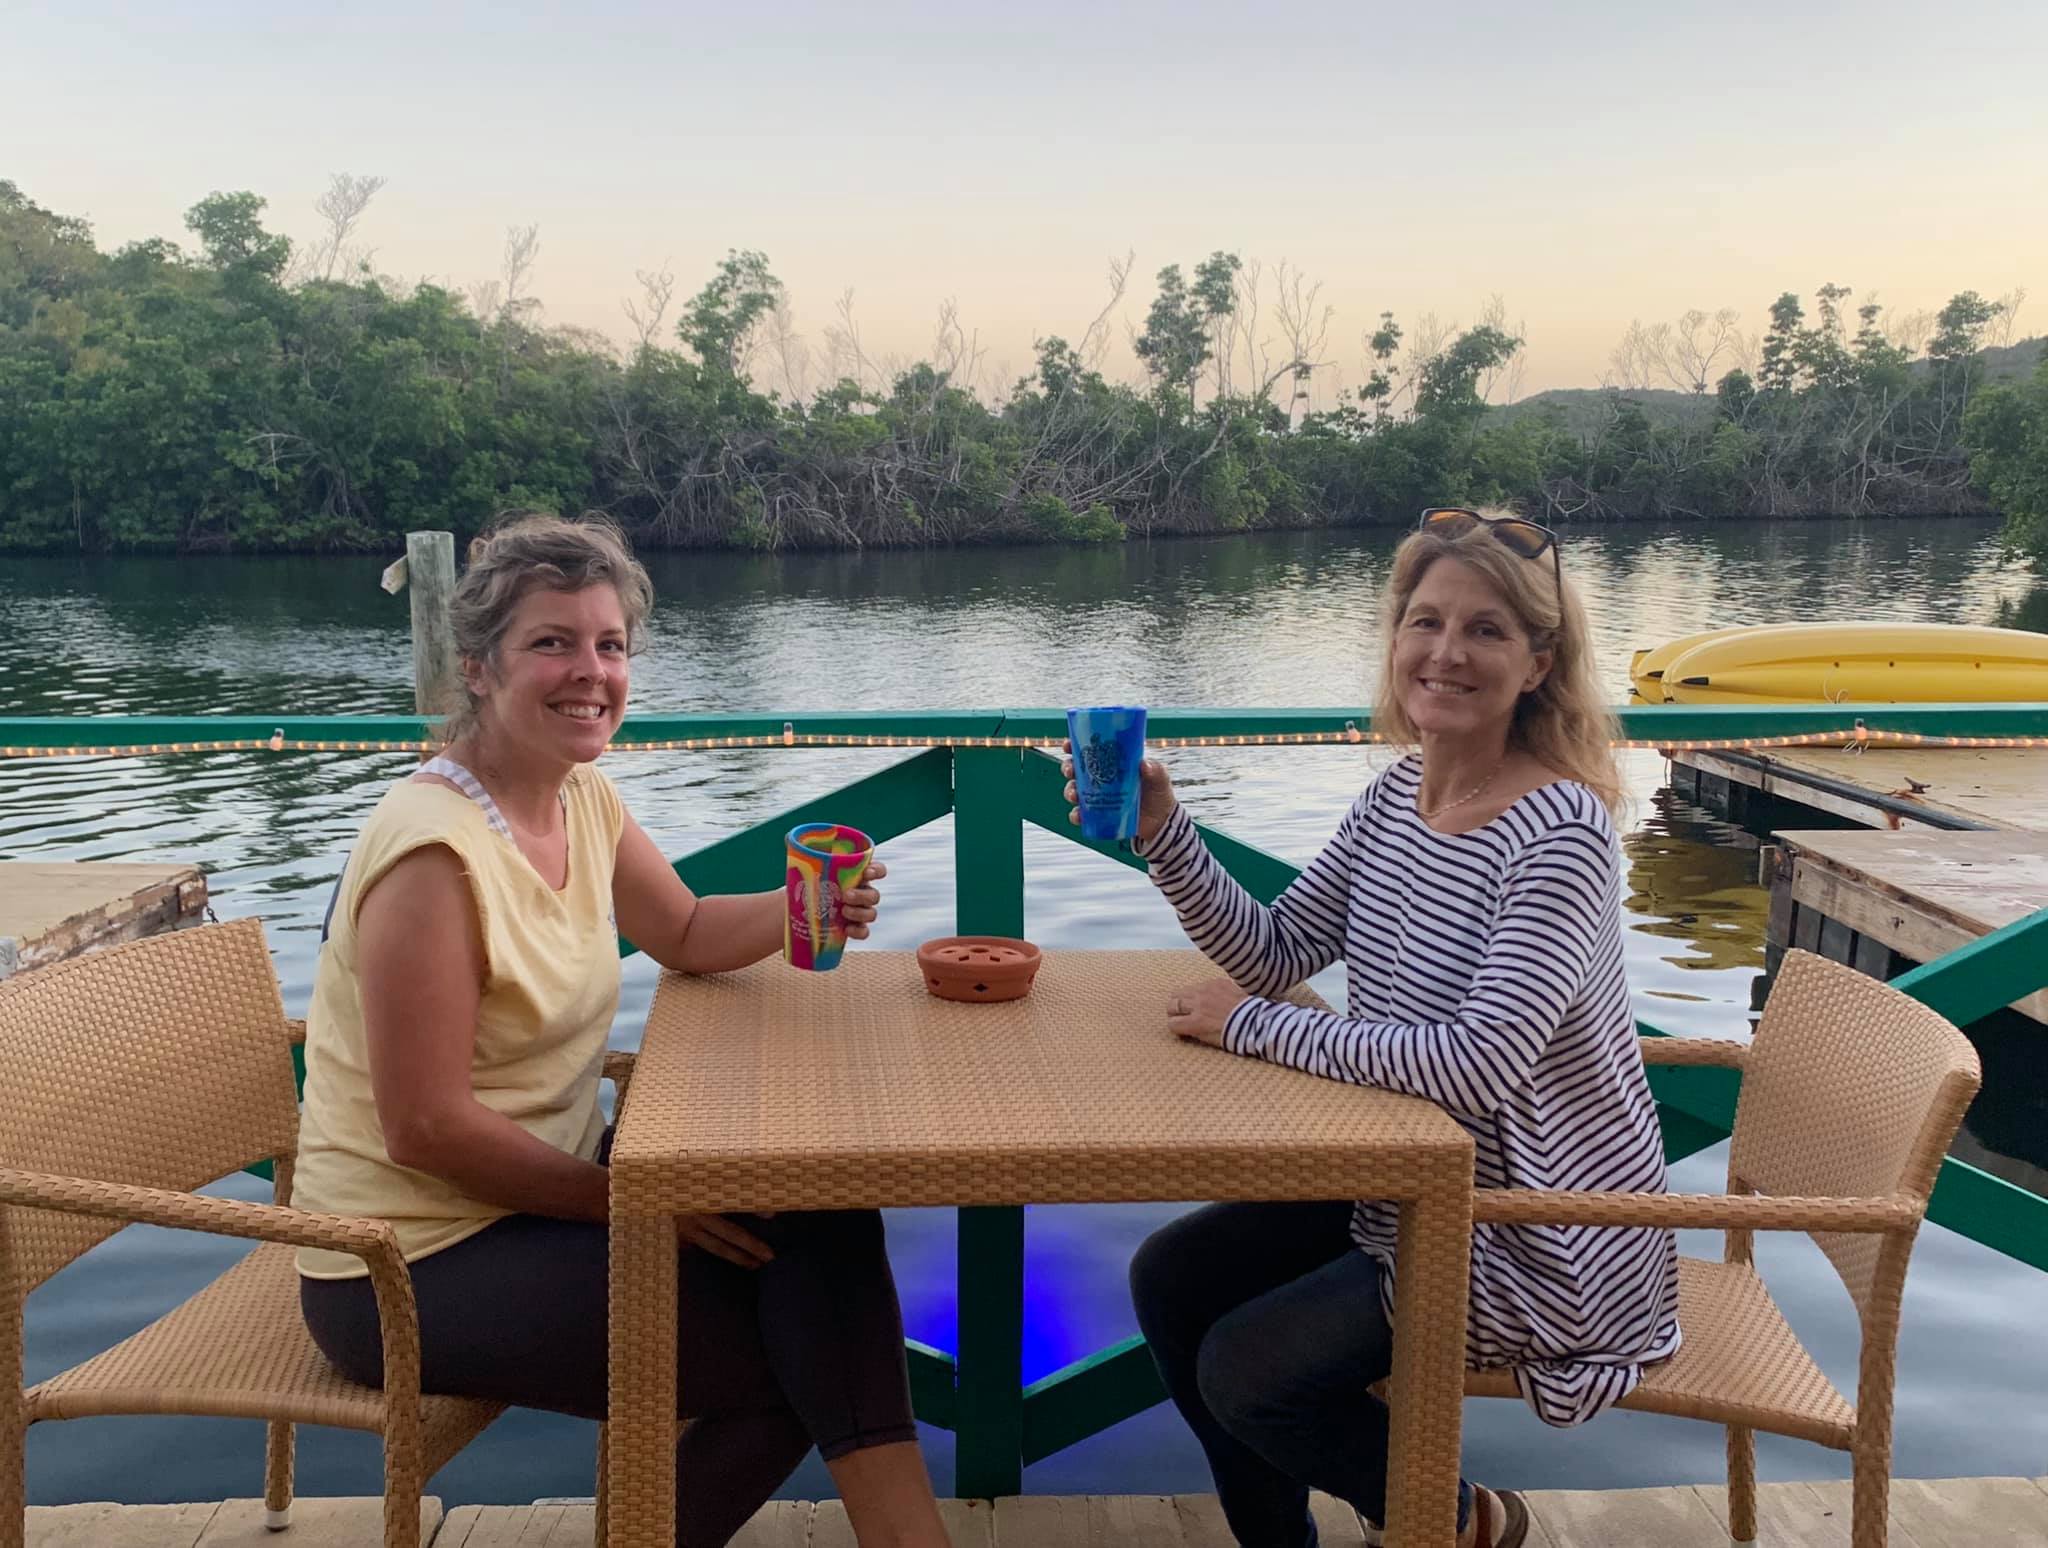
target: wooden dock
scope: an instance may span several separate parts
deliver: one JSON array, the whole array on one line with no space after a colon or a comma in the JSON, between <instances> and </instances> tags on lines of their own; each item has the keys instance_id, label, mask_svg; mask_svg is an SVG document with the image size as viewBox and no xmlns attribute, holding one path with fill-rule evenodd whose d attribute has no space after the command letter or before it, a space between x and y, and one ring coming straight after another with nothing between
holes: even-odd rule
<instances>
[{"instance_id":1,"label":"wooden dock","mask_svg":"<svg viewBox=\"0 0 2048 1548\"><path fill-rule=\"evenodd\" d=\"M292 1529L279 1535L264 1531L260 1501L136 1506L88 1504L28 1509L26 1548L356 1548L381 1542L381 1500L299 1500ZM1212 1495L1037 1497L941 1502L955 1548L1233 1548L1216 1501ZM1725 1490L1702 1486L1597 1492L1541 1491L1528 1494L1533 1520L1527 1548L1727 1548ZM2048 1477L1894 1481L1891 1494L1890 1543L1898 1548L2048 1548ZM593 1548L593 1513L589 1504L443 1508L423 1501L423 1546L432 1548ZM1815 1483L1766 1483L1759 1487L1759 1543L1767 1548L1849 1548L1849 1485L1844 1480ZM778 1502L765 1507L733 1541L732 1548L855 1548L845 1511L837 1502ZM1338 1502L1319 1496L1314 1505L1323 1548L1363 1548L1357 1517Z\"/></svg>"},{"instance_id":2,"label":"wooden dock","mask_svg":"<svg viewBox=\"0 0 2048 1548\"><path fill-rule=\"evenodd\" d=\"M1774 952L1788 945L1812 951L1886 980L1906 965L1923 963L2048 907L2048 833L2001 831L1960 832L1832 830L1781 832L1774 852L1769 937ZM2015 1003L2013 1009L2048 1023L2048 989Z\"/></svg>"},{"instance_id":3,"label":"wooden dock","mask_svg":"<svg viewBox=\"0 0 2048 1548\"><path fill-rule=\"evenodd\" d=\"M1672 786L1679 795L1777 840L1764 849L1761 880L1771 886L1765 982L1787 946L1811 950L1885 980L2048 907L2048 750L2033 748L1972 749L1874 746L1674 752ZM2048 1023L2048 989L2015 1003L2014 1011ZM1860 828L1819 830L1816 813L1851 820Z\"/></svg>"},{"instance_id":4,"label":"wooden dock","mask_svg":"<svg viewBox=\"0 0 2048 1548\"><path fill-rule=\"evenodd\" d=\"M2048 750L1854 747L1838 748L1764 749L1753 752L1680 751L1672 754L1674 788L1736 821L1749 821L1756 806L1772 821L1786 805L1821 811L1875 828L1906 829L1973 827L2048 833Z\"/></svg>"},{"instance_id":5,"label":"wooden dock","mask_svg":"<svg viewBox=\"0 0 2048 1548\"><path fill-rule=\"evenodd\" d=\"M195 923L205 915L208 887L201 871L189 865L82 862L0 862L0 979L92 949Z\"/></svg>"}]
</instances>

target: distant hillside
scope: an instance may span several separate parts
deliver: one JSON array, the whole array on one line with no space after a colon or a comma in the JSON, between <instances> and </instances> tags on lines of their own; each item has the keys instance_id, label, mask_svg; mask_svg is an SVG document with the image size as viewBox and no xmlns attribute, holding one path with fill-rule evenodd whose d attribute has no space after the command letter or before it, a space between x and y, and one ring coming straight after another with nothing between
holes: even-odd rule
<instances>
[{"instance_id":1,"label":"distant hillside","mask_svg":"<svg viewBox=\"0 0 2048 1548\"><path fill-rule=\"evenodd\" d=\"M1604 388L1551 389L1510 404L1493 406L1491 413L1499 421L1511 421L1532 414L1559 414L1564 429L1581 435L1603 427L1610 418L1609 400L1615 394ZM1689 416L1712 417L1716 402L1713 392L1697 395L1666 389L1645 389L1617 394L1641 407L1653 425L1683 424ZM2041 362L2048 337L2037 337L1999 348L1980 351L1986 381L1993 383L2029 378ZM1919 372L1927 369L1927 361L1915 361L1910 369Z\"/></svg>"},{"instance_id":2,"label":"distant hillside","mask_svg":"<svg viewBox=\"0 0 2048 1548\"><path fill-rule=\"evenodd\" d=\"M1563 429L1577 435L1589 434L1610 423L1612 399L1618 397L1639 405L1653 425L1683 424L1689 418L1709 418L1714 414L1717 400L1713 394L1696 395L1665 389L1613 392L1603 388L1551 389L1510 404L1494 406L1490 414L1500 422L1509 422L1532 416L1557 416Z\"/></svg>"},{"instance_id":3,"label":"distant hillside","mask_svg":"<svg viewBox=\"0 0 2048 1548\"><path fill-rule=\"evenodd\" d=\"M2048 350L2048 337L2035 337L2009 346L1981 351L1979 357L1986 367L1987 381L2003 381L2031 376L2043 359L2044 350Z\"/></svg>"}]
</instances>

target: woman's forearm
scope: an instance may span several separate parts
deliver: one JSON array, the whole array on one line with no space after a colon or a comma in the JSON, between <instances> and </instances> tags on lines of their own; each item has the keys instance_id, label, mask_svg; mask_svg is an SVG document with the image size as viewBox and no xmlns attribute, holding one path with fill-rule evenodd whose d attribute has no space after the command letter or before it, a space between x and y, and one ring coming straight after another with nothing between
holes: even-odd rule
<instances>
[{"instance_id":1,"label":"woman's forearm","mask_svg":"<svg viewBox=\"0 0 2048 1548\"><path fill-rule=\"evenodd\" d=\"M1174 909L1189 940L1249 994L1276 995L1328 965L1342 951L1342 893L1332 900L1327 861L1320 858L1275 907L1264 906L1233 878L1203 843L1183 808L1175 812L1146 851L1152 878Z\"/></svg>"},{"instance_id":2,"label":"woman's forearm","mask_svg":"<svg viewBox=\"0 0 2048 1548\"><path fill-rule=\"evenodd\" d=\"M719 894L700 896L675 959L663 965L687 973L711 973L739 969L781 950L786 906L784 891L778 890L752 894Z\"/></svg>"},{"instance_id":3,"label":"woman's forearm","mask_svg":"<svg viewBox=\"0 0 2048 1548\"><path fill-rule=\"evenodd\" d=\"M604 1221L609 1218L607 1169L595 1162L579 1158L536 1137L511 1119L468 1097L437 1113L422 1114L411 1121L405 1134L386 1133L387 1150L396 1163L441 1179L469 1197L516 1212L571 1220Z\"/></svg>"}]
</instances>

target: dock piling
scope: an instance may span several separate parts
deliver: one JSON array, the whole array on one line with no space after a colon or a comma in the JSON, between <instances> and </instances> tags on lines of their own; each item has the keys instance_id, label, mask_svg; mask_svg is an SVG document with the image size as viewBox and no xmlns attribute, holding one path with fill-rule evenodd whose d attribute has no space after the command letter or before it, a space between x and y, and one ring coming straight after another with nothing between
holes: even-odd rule
<instances>
[{"instance_id":1,"label":"dock piling","mask_svg":"<svg viewBox=\"0 0 2048 1548\"><path fill-rule=\"evenodd\" d=\"M406 582L409 586L416 710L423 714L444 712L448 706L447 690L452 684L457 668L449 605L457 577L453 534L442 530L407 533Z\"/></svg>"}]
</instances>

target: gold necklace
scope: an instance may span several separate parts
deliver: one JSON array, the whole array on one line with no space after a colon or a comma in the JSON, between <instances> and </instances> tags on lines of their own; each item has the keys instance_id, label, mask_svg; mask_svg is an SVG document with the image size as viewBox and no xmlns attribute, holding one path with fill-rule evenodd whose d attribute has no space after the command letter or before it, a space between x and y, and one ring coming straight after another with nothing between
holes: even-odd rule
<instances>
[{"instance_id":1,"label":"gold necklace","mask_svg":"<svg viewBox=\"0 0 2048 1548\"><path fill-rule=\"evenodd\" d=\"M1418 815L1426 822L1431 821L1444 813L1467 804L1476 799L1486 791L1505 766L1507 759L1506 754L1479 783L1464 795L1455 800L1440 804L1432 809L1422 809L1418 787Z\"/></svg>"}]
</instances>

